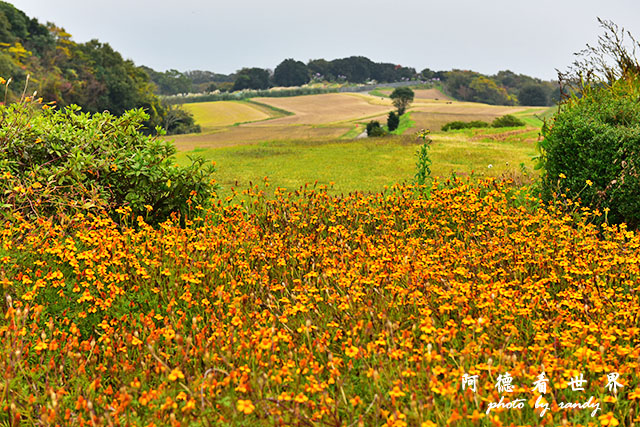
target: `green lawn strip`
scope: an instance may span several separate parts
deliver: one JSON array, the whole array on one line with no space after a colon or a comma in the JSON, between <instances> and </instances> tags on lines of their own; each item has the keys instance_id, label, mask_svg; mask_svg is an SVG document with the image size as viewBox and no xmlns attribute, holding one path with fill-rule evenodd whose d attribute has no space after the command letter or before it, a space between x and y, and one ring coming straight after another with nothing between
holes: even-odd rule
<instances>
[{"instance_id":1,"label":"green lawn strip","mask_svg":"<svg viewBox=\"0 0 640 427\"><path fill-rule=\"evenodd\" d=\"M398 128L392 132L391 133L395 135L403 135L405 131L411 128L415 125L415 123L411 118L411 112L406 112L406 113L401 116L400 115L400 120Z\"/></svg>"}]
</instances>

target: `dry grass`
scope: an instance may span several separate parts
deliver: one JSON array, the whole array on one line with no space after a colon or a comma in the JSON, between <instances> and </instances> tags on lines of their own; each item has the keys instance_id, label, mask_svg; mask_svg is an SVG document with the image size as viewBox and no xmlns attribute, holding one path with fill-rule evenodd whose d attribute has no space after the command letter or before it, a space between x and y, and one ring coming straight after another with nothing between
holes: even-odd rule
<instances>
[{"instance_id":1,"label":"dry grass","mask_svg":"<svg viewBox=\"0 0 640 427\"><path fill-rule=\"evenodd\" d=\"M414 90L415 99L442 100L446 100L450 101L452 99L439 90L434 88L429 89L422 89Z\"/></svg>"},{"instance_id":2,"label":"dry grass","mask_svg":"<svg viewBox=\"0 0 640 427\"><path fill-rule=\"evenodd\" d=\"M350 130L351 126L320 126L300 125L296 126L288 125L273 126L262 124L262 126L253 126L245 125L225 128L225 129L214 133L202 134L175 135L175 147L180 151L189 151L199 148L217 148L251 144L263 141L311 139L333 139L338 138Z\"/></svg>"},{"instance_id":3,"label":"dry grass","mask_svg":"<svg viewBox=\"0 0 640 427\"><path fill-rule=\"evenodd\" d=\"M393 108L390 99L364 94L343 94L326 94L279 98L255 98L266 107L250 103L230 101L190 104L185 107L194 113L196 120L203 128L203 134L175 136L175 142L179 151L189 151L198 148L216 148L250 144L263 141L312 139L317 140L336 139L352 131L349 135L354 136L359 132L353 132L355 124L376 120L386 124L387 115ZM411 119L416 123L409 132L423 128L438 132L444 124L456 120L466 121L479 120L490 122L495 118L507 114L513 114L526 111L530 113L533 109L529 107L494 106L476 103L417 98L411 107ZM295 115L272 118L276 114L269 106L289 111ZM434 96L437 90L428 89L415 91L422 96ZM233 124L251 120L260 120L254 122L237 125Z\"/></svg>"},{"instance_id":4,"label":"dry grass","mask_svg":"<svg viewBox=\"0 0 640 427\"><path fill-rule=\"evenodd\" d=\"M208 132L216 130L218 128L245 122L266 120L273 116L267 108L262 108L258 106L243 102L235 101L218 101L216 102L190 103L183 106L185 110L193 114L195 120L202 128L203 132Z\"/></svg>"},{"instance_id":5,"label":"dry grass","mask_svg":"<svg viewBox=\"0 0 640 427\"><path fill-rule=\"evenodd\" d=\"M391 104L389 100L382 105L373 102L374 97L356 94L321 94L282 98L255 98L256 101L292 112L294 115L272 120L268 123L255 124L259 126L265 125L272 126L308 124L324 124L346 122L356 120L375 115L388 111Z\"/></svg>"}]
</instances>

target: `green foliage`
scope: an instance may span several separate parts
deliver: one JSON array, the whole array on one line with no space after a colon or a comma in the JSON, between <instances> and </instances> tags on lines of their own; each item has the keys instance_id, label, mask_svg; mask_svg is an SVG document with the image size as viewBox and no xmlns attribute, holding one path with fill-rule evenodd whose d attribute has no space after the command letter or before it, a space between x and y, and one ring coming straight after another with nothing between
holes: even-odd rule
<instances>
[{"instance_id":1,"label":"green foliage","mask_svg":"<svg viewBox=\"0 0 640 427\"><path fill-rule=\"evenodd\" d=\"M107 209L115 216L114 209L128 206L137 214L152 222L164 220L174 211L186 215L192 206L206 205L216 187L212 178L213 166L204 164L204 160L198 158L187 167L177 167L172 157L176 152L175 147L169 142L139 133L142 124L149 116L140 109L127 111L118 118L107 112L93 114L81 112L79 107L71 106L61 109L48 108L46 104L40 112L35 102L21 102L0 107L0 190L4 210L34 217Z\"/></svg>"},{"instance_id":2,"label":"green foliage","mask_svg":"<svg viewBox=\"0 0 640 427\"><path fill-rule=\"evenodd\" d=\"M442 126L441 130L444 131L456 130L472 128L485 128L489 126L487 122L476 120L468 122L456 121L447 123Z\"/></svg>"},{"instance_id":3,"label":"green foliage","mask_svg":"<svg viewBox=\"0 0 640 427\"><path fill-rule=\"evenodd\" d=\"M395 131L398 127L400 122L400 119L397 113L393 111L392 111L388 113L387 123L387 127L390 132L391 132Z\"/></svg>"},{"instance_id":4,"label":"green foliage","mask_svg":"<svg viewBox=\"0 0 640 427\"><path fill-rule=\"evenodd\" d=\"M192 88L192 81L188 76L174 69L163 72L158 72L148 67L142 66L141 68L147 73L151 81L155 84L156 88L155 93L165 95L185 94L191 92Z\"/></svg>"},{"instance_id":5,"label":"green foliage","mask_svg":"<svg viewBox=\"0 0 640 427\"><path fill-rule=\"evenodd\" d=\"M200 133L201 129L200 125L196 124L193 115L189 112L183 109L181 105L168 105L165 110L164 122L163 127L166 130L167 134L177 134Z\"/></svg>"},{"instance_id":6,"label":"green foliage","mask_svg":"<svg viewBox=\"0 0 640 427\"><path fill-rule=\"evenodd\" d=\"M126 60L108 45L94 40L81 44L73 42L69 33L51 23L42 26L35 18L30 18L9 3L0 1L0 76L14 81L7 91L8 102L19 100L30 74L28 93L32 93L34 88L45 101L54 101L61 107L78 104L86 111L95 113L107 110L116 115L122 114L129 109L144 108L149 117L145 123L146 131L151 132L161 123L164 112L153 92L153 87L146 73L130 61Z\"/></svg>"},{"instance_id":7,"label":"green foliage","mask_svg":"<svg viewBox=\"0 0 640 427\"><path fill-rule=\"evenodd\" d=\"M478 120L475 120L468 122L468 128L484 128L489 127L489 123L482 121Z\"/></svg>"},{"instance_id":8,"label":"green foliage","mask_svg":"<svg viewBox=\"0 0 640 427\"><path fill-rule=\"evenodd\" d=\"M269 81L270 76L268 71L264 69L254 67L252 68L242 68L237 74L234 82L233 89L235 91L246 89L266 89L270 86Z\"/></svg>"},{"instance_id":9,"label":"green foliage","mask_svg":"<svg viewBox=\"0 0 640 427\"><path fill-rule=\"evenodd\" d=\"M368 137L375 137L384 136L385 132L378 121L371 121L366 125L366 130Z\"/></svg>"},{"instance_id":10,"label":"green foliage","mask_svg":"<svg viewBox=\"0 0 640 427\"><path fill-rule=\"evenodd\" d=\"M291 59L286 59L277 66L274 72L274 81L277 86L282 86L286 87L295 86L301 86L308 83L310 79L309 75L309 71L304 63Z\"/></svg>"},{"instance_id":11,"label":"green foliage","mask_svg":"<svg viewBox=\"0 0 640 427\"><path fill-rule=\"evenodd\" d=\"M473 71L454 70L444 73L445 91L451 96L463 101L481 102L493 105L548 105L558 98L552 96L558 89L557 83L543 81L521 74L516 74L508 70L499 72L493 76L486 76ZM519 98L524 94L524 100Z\"/></svg>"},{"instance_id":12,"label":"green foliage","mask_svg":"<svg viewBox=\"0 0 640 427\"><path fill-rule=\"evenodd\" d=\"M514 127L525 126L526 124L524 121L512 115L508 114L497 118L492 122L491 126L495 128L504 127Z\"/></svg>"},{"instance_id":13,"label":"green foliage","mask_svg":"<svg viewBox=\"0 0 640 427\"><path fill-rule=\"evenodd\" d=\"M401 66L389 63L376 63L365 57L359 56L350 56L352 57L336 59L329 61L322 59L310 60L307 67L313 78L317 80L336 81L345 81L355 83L363 83L369 80L374 80L378 82L393 82L413 79L417 74L415 69Z\"/></svg>"},{"instance_id":14,"label":"green foliage","mask_svg":"<svg viewBox=\"0 0 640 427\"><path fill-rule=\"evenodd\" d=\"M395 89L394 90L389 97L392 99L393 104L397 109L400 116L404 114L406 110L413 101L414 97L414 91L407 87L400 87Z\"/></svg>"},{"instance_id":15,"label":"green foliage","mask_svg":"<svg viewBox=\"0 0 640 427\"><path fill-rule=\"evenodd\" d=\"M549 95L550 95L544 85L534 83L530 83L520 89L518 96L519 101L521 105L534 106L545 106L549 104Z\"/></svg>"},{"instance_id":16,"label":"green foliage","mask_svg":"<svg viewBox=\"0 0 640 427\"><path fill-rule=\"evenodd\" d=\"M544 139L540 144L540 165L544 170L541 184L544 196L548 201L561 193L574 200L580 199L582 205L608 213L608 220L615 223L625 222L635 229L640 223L640 103L640 76L628 76L613 83L610 87L596 86L583 86L581 98L574 96L562 105L560 110L552 120L544 125L542 132Z\"/></svg>"},{"instance_id":17,"label":"green foliage","mask_svg":"<svg viewBox=\"0 0 640 427\"><path fill-rule=\"evenodd\" d=\"M471 101L476 102L483 102L492 105L514 105L518 102L515 97L508 94L505 88L499 86L492 80L484 76L476 76L470 83L468 87L470 92L469 96Z\"/></svg>"},{"instance_id":18,"label":"green foliage","mask_svg":"<svg viewBox=\"0 0 640 427\"><path fill-rule=\"evenodd\" d=\"M446 123L446 124L442 126L441 130L444 131L457 130L469 128L468 123L461 121L454 121L452 122Z\"/></svg>"},{"instance_id":19,"label":"green foliage","mask_svg":"<svg viewBox=\"0 0 640 427\"><path fill-rule=\"evenodd\" d=\"M418 160L416 164L416 170L415 181L417 185L424 185L428 177L430 177L431 171L431 166L432 162L429 155L431 140L428 136L431 131L422 129L417 135L418 139L422 139L423 143L420 147L417 153Z\"/></svg>"}]
</instances>

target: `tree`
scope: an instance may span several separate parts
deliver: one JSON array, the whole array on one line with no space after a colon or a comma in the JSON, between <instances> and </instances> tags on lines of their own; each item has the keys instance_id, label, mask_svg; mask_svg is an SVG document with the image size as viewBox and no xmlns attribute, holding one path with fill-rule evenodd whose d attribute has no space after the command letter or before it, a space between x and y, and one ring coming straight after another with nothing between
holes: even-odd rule
<instances>
[{"instance_id":1,"label":"tree","mask_svg":"<svg viewBox=\"0 0 640 427\"><path fill-rule=\"evenodd\" d=\"M539 84L532 83L524 86L520 90L518 97L520 105L533 106L544 106L548 105L549 100L549 96L547 91L543 85Z\"/></svg>"},{"instance_id":2,"label":"tree","mask_svg":"<svg viewBox=\"0 0 640 427\"><path fill-rule=\"evenodd\" d=\"M335 76L331 72L331 63L323 59L316 59L308 61L307 67L309 71L314 78L321 78L328 81L334 80Z\"/></svg>"},{"instance_id":3,"label":"tree","mask_svg":"<svg viewBox=\"0 0 640 427\"><path fill-rule=\"evenodd\" d=\"M493 105L511 105L515 104L513 97L510 97L505 88L499 86L492 80L484 76L477 76L470 83L469 88L471 92L470 96L470 100L476 102L481 102Z\"/></svg>"},{"instance_id":4,"label":"tree","mask_svg":"<svg viewBox=\"0 0 640 427\"><path fill-rule=\"evenodd\" d=\"M414 99L414 91L407 87L399 87L394 90L390 96L392 100L393 104L397 109L400 116L404 114L406 110L413 101Z\"/></svg>"},{"instance_id":5,"label":"tree","mask_svg":"<svg viewBox=\"0 0 640 427\"><path fill-rule=\"evenodd\" d=\"M422 70L420 74L420 77L426 80L430 80L435 78L436 77L436 73L432 70L428 68L426 68Z\"/></svg>"},{"instance_id":6,"label":"tree","mask_svg":"<svg viewBox=\"0 0 640 427\"><path fill-rule=\"evenodd\" d=\"M265 89L269 88L269 73L266 69L255 68L243 68L237 73L233 88L234 91L246 89Z\"/></svg>"},{"instance_id":7,"label":"tree","mask_svg":"<svg viewBox=\"0 0 640 427\"><path fill-rule=\"evenodd\" d=\"M399 117L397 113L393 111L392 111L388 113L387 126L389 131L392 132L398 128L399 124Z\"/></svg>"},{"instance_id":8,"label":"tree","mask_svg":"<svg viewBox=\"0 0 640 427\"><path fill-rule=\"evenodd\" d=\"M309 82L309 71L304 63L291 59L286 59L277 66L274 72L274 81L276 85L288 87L293 86L301 86Z\"/></svg>"}]
</instances>

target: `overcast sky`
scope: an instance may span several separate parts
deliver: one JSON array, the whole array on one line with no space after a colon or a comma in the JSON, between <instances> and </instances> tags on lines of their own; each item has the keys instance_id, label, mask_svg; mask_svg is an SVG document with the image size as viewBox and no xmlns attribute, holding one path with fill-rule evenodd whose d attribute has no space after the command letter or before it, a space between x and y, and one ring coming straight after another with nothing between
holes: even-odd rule
<instances>
[{"instance_id":1,"label":"overcast sky","mask_svg":"<svg viewBox=\"0 0 640 427\"><path fill-rule=\"evenodd\" d=\"M18 0L10 2L30 16L35 16L43 23L51 21L65 28L77 43L96 38L107 43L138 65L146 65L160 71L173 68L182 71L198 69L228 74L246 66L255 66L274 69L283 59L291 57L304 62L319 58L332 59L355 55L365 56L377 62L388 62L414 67L419 71L427 67L434 70L469 69L489 74L506 69L546 79L556 79L556 68L565 69L572 61L573 53L594 42L601 31L595 17L613 20L640 38L640 0L436 0L315 0L235 0L225 1L183 0L179 1L147 0Z\"/></svg>"}]
</instances>

